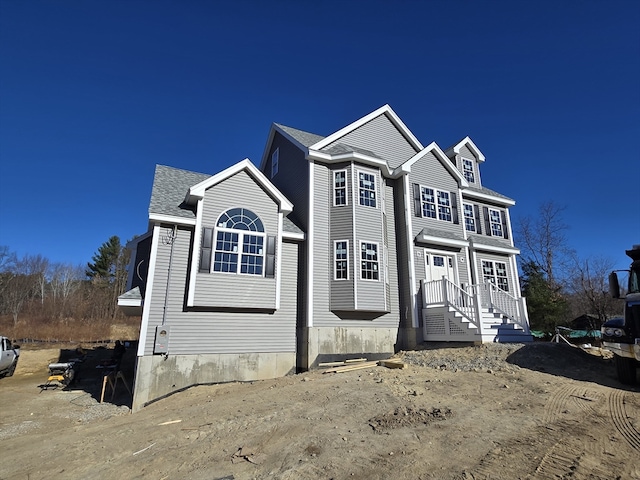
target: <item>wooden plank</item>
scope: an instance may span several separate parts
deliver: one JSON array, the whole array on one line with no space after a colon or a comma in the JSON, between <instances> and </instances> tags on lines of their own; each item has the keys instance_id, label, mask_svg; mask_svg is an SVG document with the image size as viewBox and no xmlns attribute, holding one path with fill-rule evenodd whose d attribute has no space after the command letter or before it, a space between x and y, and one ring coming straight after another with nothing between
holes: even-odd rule
<instances>
[{"instance_id":1,"label":"wooden plank","mask_svg":"<svg viewBox=\"0 0 640 480\"><path fill-rule=\"evenodd\" d=\"M319 362L318 367L322 368L326 367L330 367L343 366L352 364L357 363L364 362L368 359L364 358L357 358L355 359L348 359L344 361L326 362L320 363Z\"/></svg>"},{"instance_id":2,"label":"wooden plank","mask_svg":"<svg viewBox=\"0 0 640 480\"><path fill-rule=\"evenodd\" d=\"M327 362L319 363L318 366L319 367L323 368L328 367L334 367L347 365L344 363L346 362L340 361L336 362Z\"/></svg>"},{"instance_id":3,"label":"wooden plank","mask_svg":"<svg viewBox=\"0 0 640 480\"><path fill-rule=\"evenodd\" d=\"M382 360L379 362L381 366L386 366L384 367L390 368L403 369L408 367L408 365L400 360L398 359L390 359L386 360Z\"/></svg>"},{"instance_id":4,"label":"wooden plank","mask_svg":"<svg viewBox=\"0 0 640 480\"><path fill-rule=\"evenodd\" d=\"M355 370L374 367L378 365L378 361L373 361L369 362L365 362L357 364L340 367L331 368L324 371L323 373L340 373Z\"/></svg>"},{"instance_id":5,"label":"wooden plank","mask_svg":"<svg viewBox=\"0 0 640 480\"><path fill-rule=\"evenodd\" d=\"M355 359L349 359L345 360L345 363L349 364L352 363L365 362L368 360L365 358L357 358Z\"/></svg>"}]
</instances>

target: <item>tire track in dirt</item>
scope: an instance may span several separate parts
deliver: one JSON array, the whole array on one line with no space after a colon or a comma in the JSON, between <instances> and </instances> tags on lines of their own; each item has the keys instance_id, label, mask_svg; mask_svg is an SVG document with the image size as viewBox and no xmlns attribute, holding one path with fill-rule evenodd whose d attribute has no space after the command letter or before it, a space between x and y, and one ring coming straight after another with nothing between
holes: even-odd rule
<instances>
[{"instance_id":1,"label":"tire track in dirt","mask_svg":"<svg viewBox=\"0 0 640 480\"><path fill-rule=\"evenodd\" d=\"M616 429L629 444L633 448L638 451L640 451L640 432L637 431L628 418L625 407L625 393L616 389L609 397L609 409L612 421Z\"/></svg>"},{"instance_id":2,"label":"tire track in dirt","mask_svg":"<svg viewBox=\"0 0 640 480\"><path fill-rule=\"evenodd\" d=\"M559 388L554 392L545 406L544 413L542 420L543 424L547 425L556 422L562 412L566 410L566 407L571 395L575 393L577 389L571 385L567 385Z\"/></svg>"}]
</instances>

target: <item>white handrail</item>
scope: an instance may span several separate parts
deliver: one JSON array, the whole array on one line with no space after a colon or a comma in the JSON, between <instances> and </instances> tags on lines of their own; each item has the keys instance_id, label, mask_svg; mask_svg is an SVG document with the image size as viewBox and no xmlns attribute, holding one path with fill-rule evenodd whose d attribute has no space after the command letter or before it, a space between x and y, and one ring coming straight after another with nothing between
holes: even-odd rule
<instances>
[{"instance_id":1,"label":"white handrail","mask_svg":"<svg viewBox=\"0 0 640 480\"><path fill-rule=\"evenodd\" d=\"M481 307L489 308L505 316L512 322L522 327L525 332L529 332L528 319L526 313L526 302L524 298L517 298L499 288L489 281L478 285L470 285L463 289L444 277L440 280L428 281L422 281L423 306L445 306L453 308L466 318L471 323L478 328L481 324Z\"/></svg>"}]
</instances>

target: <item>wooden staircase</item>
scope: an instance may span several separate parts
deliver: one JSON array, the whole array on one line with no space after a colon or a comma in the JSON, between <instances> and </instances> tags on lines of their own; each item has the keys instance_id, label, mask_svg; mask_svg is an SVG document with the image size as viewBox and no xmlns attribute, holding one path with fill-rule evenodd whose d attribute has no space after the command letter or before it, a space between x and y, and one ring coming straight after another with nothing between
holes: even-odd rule
<instances>
[{"instance_id":1,"label":"wooden staircase","mask_svg":"<svg viewBox=\"0 0 640 480\"><path fill-rule=\"evenodd\" d=\"M494 295L490 290L493 286L474 286L471 291L462 290L445 279L433 282L423 282L423 306L422 313L424 341L471 341L485 343L517 343L534 341L530 334L526 314L526 306L523 299L512 298L511 305L505 305L505 295ZM499 299L494 303L493 298Z\"/></svg>"}]
</instances>

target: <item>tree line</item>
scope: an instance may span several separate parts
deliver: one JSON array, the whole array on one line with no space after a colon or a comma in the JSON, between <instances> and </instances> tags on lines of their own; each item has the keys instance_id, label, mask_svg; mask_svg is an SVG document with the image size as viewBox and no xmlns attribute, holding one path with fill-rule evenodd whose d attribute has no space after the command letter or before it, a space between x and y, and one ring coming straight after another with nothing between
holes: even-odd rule
<instances>
[{"instance_id":1,"label":"tree line","mask_svg":"<svg viewBox=\"0 0 640 480\"><path fill-rule=\"evenodd\" d=\"M100 246L90 262L83 266L51 262L40 255L26 255L20 258L5 246L0 246L0 318L10 318L14 332L21 322L33 325L44 322L52 323L87 322L95 326L97 321L112 323L125 319L117 307L117 297L125 291L130 252L123 247L118 236L113 236ZM585 314L591 323L590 328L597 329L602 322L622 311L621 302L608 294L607 275L614 267L616 262L605 256L582 258L570 247L567 237L568 226L563 219L564 208L552 202L541 203L536 216L523 218L516 227L516 245L521 249L520 262L522 295L526 297L531 329L553 332L557 326L569 326L573 319Z\"/></svg>"},{"instance_id":2,"label":"tree line","mask_svg":"<svg viewBox=\"0 0 640 480\"><path fill-rule=\"evenodd\" d=\"M520 261L522 294L526 298L531 329L553 332L557 326L570 326L572 320L585 314L589 329L597 330L604 321L622 313L622 301L611 297L608 291L608 275L615 267L615 263L609 256L601 255L581 258L570 245L567 236L569 226L565 221L563 215L565 208L552 202L544 202L539 207L536 215L523 218L516 227L516 246L521 249Z\"/></svg>"},{"instance_id":3,"label":"tree line","mask_svg":"<svg viewBox=\"0 0 640 480\"><path fill-rule=\"evenodd\" d=\"M102 322L108 324L125 319L117 307L117 297L125 291L127 277L127 265L129 261L130 253L121 243L118 236L112 236L98 248L91 261L84 265L51 262L41 255L26 255L19 257L6 246L0 246L0 317L5 319L3 325L11 327L14 337L18 332L34 335L41 324L76 325L82 322L95 325Z\"/></svg>"}]
</instances>

